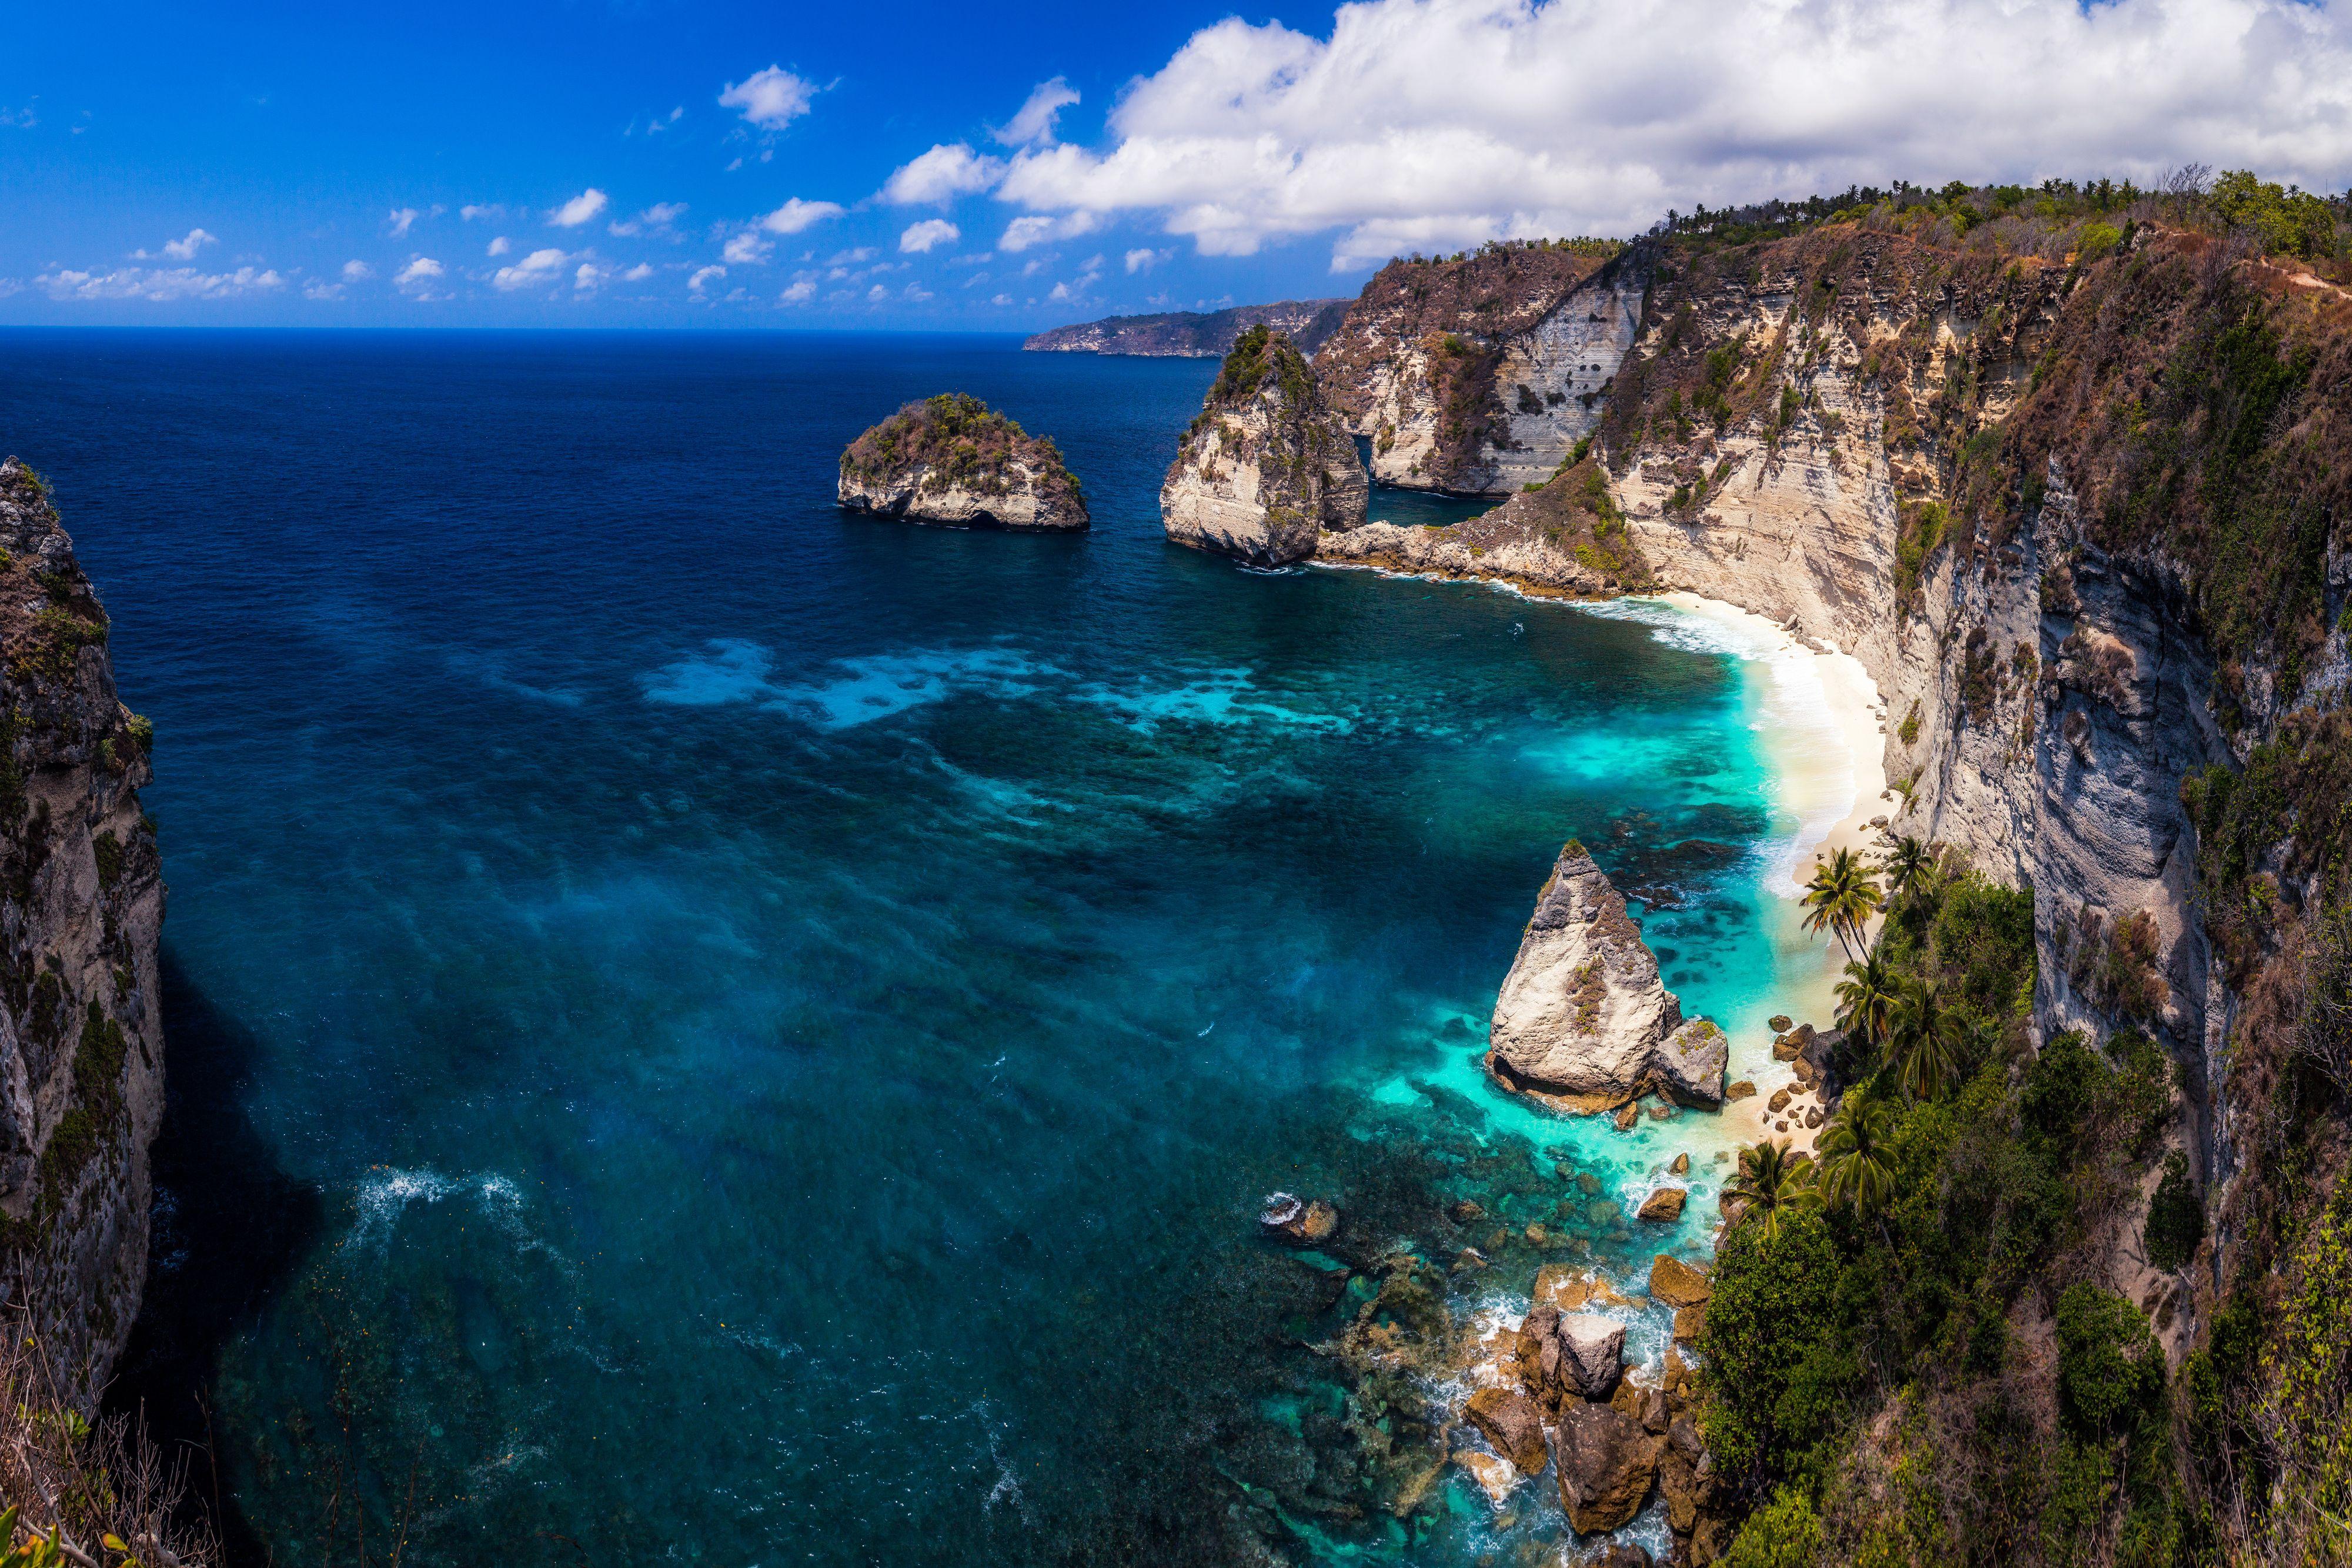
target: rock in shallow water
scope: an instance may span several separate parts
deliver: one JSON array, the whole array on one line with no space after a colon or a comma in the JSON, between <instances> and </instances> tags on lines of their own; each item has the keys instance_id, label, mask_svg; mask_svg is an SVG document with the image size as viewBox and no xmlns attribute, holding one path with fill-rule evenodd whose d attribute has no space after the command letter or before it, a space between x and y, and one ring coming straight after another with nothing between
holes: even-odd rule
<instances>
[{"instance_id":1,"label":"rock in shallow water","mask_svg":"<svg viewBox=\"0 0 2352 1568\"><path fill-rule=\"evenodd\" d=\"M1351 528L1363 522L1370 487L1353 440L1326 402L1312 369L1286 336L1259 326L1245 332L1227 357L1162 483L1160 507L1165 533L1176 542L1265 565L1280 565L1313 555L1321 528Z\"/></svg>"},{"instance_id":2,"label":"rock in shallow water","mask_svg":"<svg viewBox=\"0 0 2352 1568\"><path fill-rule=\"evenodd\" d=\"M1647 1434L1637 1421L1606 1406L1578 1404L1562 1412L1557 1432L1558 1477L1562 1504L1574 1529L1584 1535L1615 1529L1629 1521L1646 1500L1665 1440Z\"/></svg>"},{"instance_id":3,"label":"rock in shallow water","mask_svg":"<svg viewBox=\"0 0 2352 1568\"><path fill-rule=\"evenodd\" d=\"M1680 1219L1687 1195L1685 1188L1665 1186L1656 1190L1643 1203L1638 1211L1638 1218L1646 1221L1670 1223Z\"/></svg>"},{"instance_id":4,"label":"rock in shallow water","mask_svg":"<svg viewBox=\"0 0 2352 1568\"><path fill-rule=\"evenodd\" d=\"M1489 1387L1477 1390L1468 1400L1464 1413L1493 1448L1526 1476L1539 1473L1549 1457L1539 1408L1525 1396L1507 1389Z\"/></svg>"},{"instance_id":5,"label":"rock in shallow water","mask_svg":"<svg viewBox=\"0 0 2352 1568\"><path fill-rule=\"evenodd\" d=\"M1323 1200L1304 1201L1290 1193L1279 1192L1268 1195L1261 1212L1260 1226L1268 1235L1296 1245L1316 1245L1329 1238L1337 1229L1339 1216L1335 1207Z\"/></svg>"},{"instance_id":6,"label":"rock in shallow water","mask_svg":"<svg viewBox=\"0 0 2352 1568\"><path fill-rule=\"evenodd\" d=\"M1721 1104L1728 1041L1707 1019L1684 1019L1677 998L1664 987L1655 961L1617 891L1580 843L1571 841L1563 850L1541 894L1498 998L1490 1030L1489 1066L1507 1087L1538 1094L1562 1109L1592 1113L1627 1105L1642 1093L1654 1090L1681 1103L1712 1108Z\"/></svg>"}]
</instances>

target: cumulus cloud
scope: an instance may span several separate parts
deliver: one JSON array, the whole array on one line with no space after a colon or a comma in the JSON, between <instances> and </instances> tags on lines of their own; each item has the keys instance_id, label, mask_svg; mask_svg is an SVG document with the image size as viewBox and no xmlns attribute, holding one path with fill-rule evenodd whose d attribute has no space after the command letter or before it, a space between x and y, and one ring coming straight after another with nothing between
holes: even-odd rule
<instances>
[{"instance_id":1,"label":"cumulus cloud","mask_svg":"<svg viewBox=\"0 0 2352 1568\"><path fill-rule=\"evenodd\" d=\"M592 187L547 213L548 222L554 226L570 228L583 225L604 213L609 205L609 197L601 190Z\"/></svg>"},{"instance_id":2,"label":"cumulus cloud","mask_svg":"<svg viewBox=\"0 0 2352 1568\"><path fill-rule=\"evenodd\" d=\"M492 204L469 204L461 206L458 211L462 220L470 222L479 219L494 220L503 218L509 210L503 205Z\"/></svg>"},{"instance_id":3,"label":"cumulus cloud","mask_svg":"<svg viewBox=\"0 0 2352 1568\"><path fill-rule=\"evenodd\" d=\"M1251 254L1268 239L1340 229L1334 267L1512 234L1638 233L1670 207L1836 191L1856 182L2113 175L2149 180L2168 165L2198 160L2333 190L2352 175L2352 4L2335 0L1367 0L1340 7L1327 37L1230 18L1198 31L1162 68L1135 83L1110 116L1108 146L1032 145L1014 154L997 194L1040 214L1149 214L1208 254Z\"/></svg>"},{"instance_id":4,"label":"cumulus cloud","mask_svg":"<svg viewBox=\"0 0 2352 1568\"><path fill-rule=\"evenodd\" d=\"M943 244L950 244L961 238L961 230L953 224L943 219L933 218L921 221L908 227L900 236L899 248L902 253L924 254Z\"/></svg>"},{"instance_id":5,"label":"cumulus cloud","mask_svg":"<svg viewBox=\"0 0 2352 1568\"><path fill-rule=\"evenodd\" d=\"M828 258L827 265L831 267L845 267L863 265L876 259L879 252L869 246L859 246L837 252Z\"/></svg>"},{"instance_id":6,"label":"cumulus cloud","mask_svg":"<svg viewBox=\"0 0 2352 1568\"><path fill-rule=\"evenodd\" d=\"M728 83L717 99L721 106L738 110L748 122L769 129L779 129L809 111L816 87L793 73L772 64L740 83Z\"/></svg>"},{"instance_id":7,"label":"cumulus cloud","mask_svg":"<svg viewBox=\"0 0 2352 1568\"><path fill-rule=\"evenodd\" d=\"M388 218L389 231L394 237L404 237L409 232L413 225L423 214L415 207L404 207L391 210Z\"/></svg>"},{"instance_id":8,"label":"cumulus cloud","mask_svg":"<svg viewBox=\"0 0 2352 1568\"><path fill-rule=\"evenodd\" d=\"M354 258L346 262L341 268L341 276L344 280L351 282L363 281L373 277L373 269L365 261Z\"/></svg>"},{"instance_id":9,"label":"cumulus cloud","mask_svg":"<svg viewBox=\"0 0 2352 1568\"><path fill-rule=\"evenodd\" d=\"M802 304L812 298L816 291L816 282L812 278L803 277L797 279L781 292L779 298L782 302L789 304Z\"/></svg>"},{"instance_id":10,"label":"cumulus cloud","mask_svg":"<svg viewBox=\"0 0 2352 1568\"><path fill-rule=\"evenodd\" d=\"M723 246L722 260L730 265L751 265L763 264L772 248L771 244L761 239L756 232L747 230L732 235Z\"/></svg>"},{"instance_id":11,"label":"cumulus cloud","mask_svg":"<svg viewBox=\"0 0 2352 1568\"><path fill-rule=\"evenodd\" d=\"M551 282L555 279L571 258L560 248L548 247L532 252L521 261L498 269L491 278L492 285L503 291L510 291Z\"/></svg>"},{"instance_id":12,"label":"cumulus cloud","mask_svg":"<svg viewBox=\"0 0 2352 1568\"><path fill-rule=\"evenodd\" d=\"M123 267L103 272L59 268L38 276L33 280L57 299L138 299L159 302L190 299L217 299L282 287L286 280L275 270L245 266L226 273L204 273L189 267L163 268Z\"/></svg>"},{"instance_id":13,"label":"cumulus cloud","mask_svg":"<svg viewBox=\"0 0 2352 1568\"><path fill-rule=\"evenodd\" d=\"M1037 86L1011 120L992 132L999 141L1010 147L1053 141L1055 118L1062 109L1080 101L1080 95L1059 75Z\"/></svg>"},{"instance_id":14,"label":"cumulus cloud","mask_svg":"<svg viewBox=\"0 0 2352 1568\"><path fill-rule=\"evenodd\" d=\"M888 290L885 286L877 283L872 286L867 291L866 298L870 303L881 303L888 298Z\"/></svg>"},{"instance_id":15,"label":"cumulus cloud","mask_svg":"<svg viewBox=\"0 0 2352 1568\"><path fill-rule=\"evenodd\" d=\"M688 280L689 290L701 291L707 284L717 279L724 278L727 275L727 267L717 265L709 265L698 269Z\"/></svg>"},{"instance_id":16,"label":"cumulus cloud","mask_svg":"<svg viewBox=\"0 0 2352 1568\"><path fill-rule=\"evenodd\" d=\"M395 275L394 281L400 286L421 286L444 276L445 270L441 263L435 258L421 256L414 258Z\"/></svg>"},{"instance_id":17,"label":"cumulus cloud","mask_svg":"<svg viewBox=\"0 0 2352 1568\"><path fill-rule=\"evenodd\" d=\"M879 193L884 201L897 204L922 204L949 202L959 195L987 191L1003 175L1006 165L999 159L976 153L967 143L938 144L892 172Z\"/></svg>"},{"instance_id":18,"label":"cumulus cloud","mask_svg":"<svg viewBox=\"0 0 2352 1568\"><path fill-rule=\"evenodd\" d=\"M1160 262L1168 258L1170 252L1145 247L1127 250L1124 256L1125 270L1129 275L1149 270Z\"/></svg>"},{"instance_id":19,"label":"cumulus cloud","mask_svg":"<svg viewBox=\"0 0 2352 1568\"><path fill-rule=\"evenodd\" d=\"M649 279L654 276L655 270L651 264L640 263L620 274L621 280L626 282L642 282Z\"/></svg>"},{"instance_id":20,"label":"cumulus cloud","mask_svg":"<svg viewBox=\"0 0 2352 1568\"><path fill-rule=\"evenodd\" d=\"M825 201L806 201L795 196L760 219L760 225L768 232L782 235L799 234L821 222L840 216L845 209L837 204Z\"/></svg>"},{"instance_id":21,"label":"cumulus cloud","mask_svg":"<svg viewBox=\"0 0 2352 1568\"><path fill-rule=\"evenodd\" d=\"M500 235L493 238L486 246L486 253L488 256L495 257L509 254L512 249L511 240L508 236Z\"/></svg>"},{"instance_id":22,"label":"cumulus cloud","mask_svg":"<svg viewBox=\"0 0 2352 1568\"><path fill-rule=\"evenodd\" d=\"M658 233L667 230L688 211L688 204L683 203L656 203L630 219L614 221L608 225L611 234L622 236L633 236L648 231Z\"/></svg>"},{"instance_id":23,"label":"cumulus cloud","mask_svg":"<svg viewBox=\"0 0 2352 1568\"><path fill-rule=\"evenodd\" d=\"M1099 226L1100 218L1093 212L1081 210L1056 216L1031 214L1013 219L999 240L998 248L1006 252L1018 252L1057 239L1079 236L1091 232Z\"/></svg>"},{"instance_id":24,"label":"cumulus cloud","mask_svg":"<svg viewBox=\"0 0 2352 1568\"><path fill-rule=\"evenodd\" d=\"M183 262L192 260L205 246L217 243L217 237L201 227L194 227L184 237L165 242L160 248L161 257ZM156 254L142 248L132 253L133 259L145 260L157 259Z\"/></svg>"}]
</instances>

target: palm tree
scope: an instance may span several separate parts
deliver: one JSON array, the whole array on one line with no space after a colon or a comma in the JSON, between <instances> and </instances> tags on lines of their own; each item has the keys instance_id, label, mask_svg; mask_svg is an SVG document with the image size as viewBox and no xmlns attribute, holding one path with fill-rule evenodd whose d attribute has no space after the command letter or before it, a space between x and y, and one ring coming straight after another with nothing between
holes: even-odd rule
<instances>
[{"instance_id":1,"label":"palm tree","mask_svg":"<svg viewBox=\"0 0 2352 1568\"><path fill-rule=\"evenodd\" d=\"M1893 1197L1895 1182L1892 1152L1893 1113L1884 1103L1850 1094L1819 1144L1822 1164L1818 1189L1824 1204L1849 1204L1858 1216L1866 1218L1884 1208Z\"/></svg>"},{"instance_id":2,"label":"palm tree","mask_svg":"<svg viewBox=\"0 0 2352 1568\"><path fill-rule=\"evenodd\" d=\"M1803 925L1811 933L1829 928L1846 948L1850 957L1858 956L1857 947L1863 925L1880 909L1883 900L1878 884L1870 878L1868 862L1855 851L1842 848L1818 862L1803 902L1808 910Z\"/></svg>"},{"instance_id":3,"label":"palm tree","mask_svg":"<svg viewBox=\"0 0 2352 1568\"><path fill-rule=\"evenodd\" d=\"M1904 986L1892 1009L1891 1037L1898 1080L1905 1090L1916 1099L1929 1099L1958 1072L1967 1029L1967 1018L1946 1003L1939 983L1914 981Z\"/></svg>"},{"instance_id":4,"label":"palm tree","mask_svg":"<svg viewBox=\"0 0 2352 1568\"><path fill-rule=\"evenodd\" d=\"M1836 1018L1837 1025L1862 1046L1874 1050L1885 1042L1897 984L1890 962L1875 947L1859 962L1849 962L1844 967L1845 977L1834 988L1840 1007Z\"/></svg>"},{"instance_id":5,"label":"palm tree","mask_svg":"<svg viewBox=\"0 0 2352 1568\"><path fill-rule=\"evenodd\" d=\"M1890 894L1903 894L1916 892L1924 885L1935 868L1935 856L1927 844L1916 836L1894 834L1889 831L1886 847L1876 867L1886 878Z\"/></svg>"},{"instance_id":6,"label":"palm tree","mask_svg":"<svg viewBox=\"0 0 2352 1568\"><path fill-rule=\"evenodd\" d=\"M1776 1239L1781 1215L1807 1200L1812 1175L1811 1165L1791 1159L1790 1140L1767 1140L1741 1152L1738 1175L1725 1187L1723 1196L1742 1205L1739 1223L1753 1218L1759 1224L1767 1242Z\"/></svg>"}]
</instances>

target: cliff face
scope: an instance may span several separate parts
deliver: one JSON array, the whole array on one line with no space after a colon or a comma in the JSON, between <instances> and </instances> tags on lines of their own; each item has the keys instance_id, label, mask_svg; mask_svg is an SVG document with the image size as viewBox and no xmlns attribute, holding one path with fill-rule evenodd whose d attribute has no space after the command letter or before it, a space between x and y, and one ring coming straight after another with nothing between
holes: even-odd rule
<instances>
[{"instance_id":1,"label":"cliff face","mask_svg":"<svg viewBox=\"0 0 2352 1568\"><path fill-rule=\"evenodd\" d=\"M1027 530L1080 529L1090 523L1079 487L1050 438L1030 436L1019 424L965 394L944 394L905 405L888 419L863 433L840 457L836 500L845 509L937 524Z\"/></svg>"},{"instance_id":2,"label":"cliff face","mask_svg":"<svg viewBox=\"0 0 2352 1568\"><path fill-rule=\"evenodd\" d=\"M1369 488L1355 445L1326 402L1304 357L1282 336L1257 326L1243 335L1220 371L1163 481L1160 502L1164 528L1171 540L1265 565L1280 565L1313 555L1320 529L1348 529L1362 523Z\"/></svg>"},{"instance_id":3,"label":"cliff face","mask_svg":"<svg viewBox=\"0 0 2352 1568\"><path fill-rule=\"evenodd\" d=\"M1344 299L1314 299L1233 308L1213 312L1176 312L1109 318L1103 320L1053 329L1026 339L1022 347L1028 351L1085 352L1148 357L1219 358L1229 352L1246 328L1262 324L1288 337L1303 354L1313 356L1339 328L1351 301Z\"/></svg>"},{"instance_id":4,"label":"cliff face","mask_svg":"<svg viewBox=\"0 0 2352 1568\"><path fill-rule=\"evenodd\" d=\"M1370 281L1317 362L1330 398L1356 433L1371 438L1373 476L1384 485L1476 494L1504 492L1549 478L1593 424L1602 392L1633 339L1640 315L1643 280L1641 267L1607 263L1600 247L1498 245L1454 260L1392 262Z\"/></svg>"},{"instance_id":5,"label":"cliff face","mask_svg":"<svg viewBox=\"0 0 2352 1568\"><path fill-rule=\"evenodd\" d=\"M1601 469L1589 459L1478 517L1447 527L1405 527L1380 521L1319 537L1315 554L1319 560L1433 577L1507 581L1537 597L1595 598L1648 591L1655 581Z\"/></svg>"},{"instance_id":6,"label":"cliff face","mask_svg":"<svg viewBox=\"0 0 2352 1568\"><path fill-rule=\"evenodd\" d=\"M1511 969L1500 990L1490 1030L1489 1068L1509 1087L1540 1095L1561 1109L1588 1113L1613 1109L1653 1090L1685 1104L1711 1107L1721 1104L1728 1044L1721 1030L1705 1019L1684 1019L1677 998L1664 988L1654 956L1628 913L1626 903L1580 844L1572 841L1564 848L1536 906Z\"/></svg>"},{"instance_id":7,"label":"cliff face","mask_svg":"<svg viewBox=\"0 0 2352 1568\"><path fill-rule=\"evenodd\" d=\"M0 681L5 686L6 740L0 760L0 1278L9 1306L26 1309L66 1396L88 1408L131 1327L145 1276L149 1234L149 1150L161 1115L163 1054L156 949L164 898L153 826L142 814L136 790L149 779L149 728L118 700L106 646L107 619L38 481L15 458L0 465Z\"/></svg>"}]
</instances>

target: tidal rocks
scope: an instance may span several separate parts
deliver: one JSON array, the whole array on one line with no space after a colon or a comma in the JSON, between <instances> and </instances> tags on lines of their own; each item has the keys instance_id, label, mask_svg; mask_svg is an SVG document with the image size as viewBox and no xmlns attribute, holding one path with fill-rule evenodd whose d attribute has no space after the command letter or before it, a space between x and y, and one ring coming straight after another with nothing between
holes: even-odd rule
<instances>
[{"instance_id":1,"label":"tidal rocks","mask_svg":"<svg viewBox=\"0 0 2352 1568\"><path fill-rule=\"evenodd\" d=\"M1464 1413L1492 1447L1523 1474L1533 1475L1541 1471L1549 1458L1540 1409L1525 1396L1508 1389L1487 1387L1472 1394Z\"/></svg>"},{"instance_id":2,"label":"tidal rocks","mask_svg":"<svg viewBox=\"0 0 2352 1568\"><path fill-rule=\"evenodd\" d=\"M1276 1192L1267 1196L1260 1215L1260 1228L1271 1237L1294 1245L1314 1246L1328 1239L1338 1228L1339 1215L1333 1205L1320 1199L1307 1201L1286 1192Z\"/></svg>"},{"instance_id":3,"label":"tidal rocks","mask_svg":"<svg viewBox=\"0 0 2352 1568\"><path fill-rule=\"evenodd\" d=\"M1259 325L1244 333L1226 360L1163 481L1160 502L1166 534L1177 542L1265 565L1279 565L1311 556L1322 529L1349 529L1363 522L1370 486L1352 439L1327 404L1312 368L1286 337Z\"/></svg>"},{"instance_id":4,"label":"tidal rocks","mask_svg":"<svg viewBox=\"0 0 2352 1568\"><path fill-rule=\"evenodd\" d=\"M1664 987L1655 961L1615 888L1580 844L1572 841L1560 852L1499 995L1490 1030L1489 1067L1507 1087L1539 1095L1560 1109L1588 1113L1626 1106L1643 1092L1659 1092L1682 1103L1711 1109L1721 1104L1728 1041L1711 1021L1684 1019L1677 998Z\"/></svg>"},{"instance_id":5,"label":"tidal rocks","mask_svg":"<svg viewBox=\"0 0 2352 1568\"><path fill-rule=\"evenodd\" d=\"M1645 1500L1657 1471L1665 1439L1648 1434L1638 1421L1605 1405L1576 1404L1563 1410L1557 1428L1555 1450L1561 1500L1573 1529L1582 1535L1617 1529L1632 1519Z\"/></svg>"},{"instance_id":6,"label":"tidal rocks","mask_svg":"<svg viewBox=\"0 0 2352 1568\"><path fill-rule=\"evenodd\" d=\"M905 404L887 419L869 428L845 450L839 463L836 500L845 509L936 524L1041 531L1083 529L1090 523L1080 489L1051 438L1031 436L1015 422L969 395L950 393Z\"/></svg>"},{"instance_id":7,"label":"tidal rocks","mask_svg":"<svg viewBox=\"0 0 2352 1568\"><path fill-rule=\"evenodd\" d=\"M1680 1220L1687 1195L1686 1189L1677 1186L1662 1186L1651 1194L1638 1208L1638 1218L1645 1221L1669 1223Z\"/></svg>"},{"instance_id":8,"label":"tidal rocks","mask_svg":"<svg viewBox=\"0 0 2352 1568\"><path fill-rule=\"evenodd\" d=\"M1530 1310L1518 1330L1516 1348L1523 1379L1538 1395L1555 1406L1568 1401L1606 1399L1616 1387L1622 1374L1624 1325L1616 1320L1592 1313L1561 1312L1556 1306L1539 1305Z\"/></svg>"},{"instance_id":9,"label":"tidal rocks","mask_svg":"<svg viewBox=\"0 0 2352 1568\"><path fill-rule=\"evenodd\" d=\"M107 617L37 476L13 457L0 465L0 660L11 722L0 736L0 768L14 797L0 823L0 967L16 977L0 1015L0 1204L10 1244L0 1249L0 1296L17 1315L11 1329L38 1340L54 1401L89 1415L137 1314L149 1259L152 1145L163 1106L164 1052L157 946L165 898L154 831L137 793L150 779L151 727L119 700L110 662Z\"/></svg>"},{"instance_id":10,"label":"tidal rocks","mask_svg":"<svg viewBox=\"0 0 2352 1568\"><path fill-rule=\"evenodd\" d=\"M1649 1291L1653 1298L1667 1306L1678 1308L1698 1304L1706 1301L1711 1293L1711 1281L1706 1273L1665 1254L1654 1255L1649 1280Z\"/></svg>"}]
</instances>

